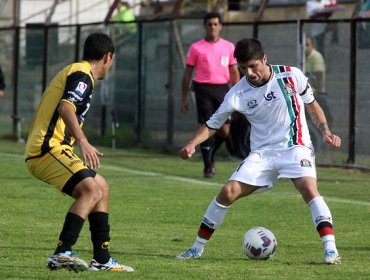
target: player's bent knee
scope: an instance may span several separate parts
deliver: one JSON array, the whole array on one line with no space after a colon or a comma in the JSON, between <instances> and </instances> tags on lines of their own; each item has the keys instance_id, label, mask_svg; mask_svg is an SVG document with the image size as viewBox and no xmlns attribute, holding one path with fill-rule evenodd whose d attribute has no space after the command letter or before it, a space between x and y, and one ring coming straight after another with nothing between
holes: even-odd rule
<instances>
[{"instance_id":1,"label":"player's bent knee","mask_svg":"<svg viewBox=\"0 0 370 280\"><path fill-rule=\"evenodd\" d=\"M94 178L96 182L99 186L99 187L103 193L103 196L107 196L109 193L109 185L105 179L104 178L104 177L98 174L96 174L95 178Z\"/></svg>"},{"instance_id":2,"label":"player's bent knee","mask_svg":"<svg viewBox=\"0 0 370 280\"><path fill-rule=\"evenodd\" d=\"M87 198L93 202L94 204L102 199L104 195L104 191L103 191L101 186L92 178L87 178L83 180L82 180L76 187L73 194L75 198L80 198L82 197Z\"/></svg>"},{"instance_id":3,"label":"player's bent knee","mask_svg":"<svg viewBox=\"0 0 370 280\"><path fill-rule=\"evenodd\" d=\"M238 188L233 184L229 182L223 187L219 195L219 197L218 201L223 204L226 205L228 205L232 203L237 199L239 195Z\"/></svg>"}]
</instances>

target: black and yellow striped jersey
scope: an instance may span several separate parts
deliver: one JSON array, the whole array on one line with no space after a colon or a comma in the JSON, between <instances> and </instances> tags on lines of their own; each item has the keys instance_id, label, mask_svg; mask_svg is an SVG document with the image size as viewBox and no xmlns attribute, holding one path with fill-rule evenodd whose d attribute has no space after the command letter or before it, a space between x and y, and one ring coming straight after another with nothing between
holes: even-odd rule
<instances>
[{"instance_id":1,"label":"black and yellow striped jersey","mask_svg":"<svg viewBox=\"0 0 370 280\"><path fill-rule=\"evenodd\" d=\"M25 154L26 158L42 156L55 146L63 144L72 145L75 140L70 134L64 122L60 116L57 109L60 102L67 102L74 106L77 118L81 127L84 123L84 119L89 109L94 86L94 79L91 71L91 67L90 63L86 61L75 63L69 65L59 72L44 92L42 96L31 125L28 137Z\"/></svg>"}]
</instances>

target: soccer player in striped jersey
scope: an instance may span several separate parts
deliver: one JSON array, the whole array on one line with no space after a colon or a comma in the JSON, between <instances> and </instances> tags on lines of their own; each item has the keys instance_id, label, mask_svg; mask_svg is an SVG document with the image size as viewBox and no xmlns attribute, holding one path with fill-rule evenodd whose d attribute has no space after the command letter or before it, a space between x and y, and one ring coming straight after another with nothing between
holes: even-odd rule
<instances>
[{"instance_id":1,"label":"soccer player in striped jersey","mask_svg":"<svg viewBox=\"0 0 370 280\"><path fill-rule=\"evenodd\" d=\"M59 237L59 241L54 254L47 259L47 267L53 270L65 268L77 272L85 270L124 271L134 271L131 267L123 265L112 259L108 250L110 238L110 227L108 221L109 195L109 186L105 179L93 169L100 166L99 158L103 154L89 143L82 129L86 115L90 107L95 81L103 79L111 67L114 59L115 47L110 37L102 33L93 33L88 36L85 42L82 61L68 65L55 77L43 94L33 119L27 141L25 154L27 167L31 174L42 181L54 186L61 192L75 199L68 211ZM89 266L81 259L74 256L71 248L75 244L86 219L89 221L93 248L93 259ZM79 145L82 156L82 160L74 153L73 145L76 141Z\"/></svg>"},{"instance_id":2,"label":"soccer player in striped jersey","mask_svg":"<svg viewBox=\"0 0 370 280\"><path fill-rule=\"evenodd\" d=\"M202 220L195 242L191 248L177 256L178 259L199 258L202 254L206 243L221 224L229 208L233 202L240 198L272 188L279 178L289 178L293 183L310 209L313 222L321 238L324 249L324 257L323 262L329 264L339 264L341 259L336 248L332 216L326 203L317 188L316 176L315 157L305 117L305 109L314 123L321 132L323 142L334 148L339 148L341 144L340 137L332 133L328 127L325 115L315 98L306 77L298 68L281 65L269 65L261 44L257 39L242 39L236 45L234 55L238 62L239 67L244 76L236 85L229 90L219 108L206 123L197 131L195 135L180 151L180 156L184 159L188 159L194 154L196 146L214 134L234 111L244 114L251 124L251 152L240 164L216 197L210 204Z\"/></svg>"}]
</instances>

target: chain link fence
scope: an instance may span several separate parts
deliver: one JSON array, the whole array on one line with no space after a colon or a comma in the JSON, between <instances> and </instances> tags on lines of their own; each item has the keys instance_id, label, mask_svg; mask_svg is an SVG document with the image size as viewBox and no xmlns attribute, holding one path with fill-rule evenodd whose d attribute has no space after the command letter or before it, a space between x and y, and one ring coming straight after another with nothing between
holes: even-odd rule
<instances>
[{"instance_id":1,"label":"chain link fence","mask_svg":"<svg viewBox=\"0 0 370 280\"><path fill-rule=\"evenodd\" d=\"M107 78L96 83L92 105L86 124L85 130L95 144L122 147L138 145L151 148L177 149L183 145L193 134L197 127L195 104L193 102L188 114L184 115L180 113L181 91L181 83L184 67L184 57L191 43L204 37L203 19L182 19L177 20L141 21L133 23L119 23L58 26L30 25L23 28L13 28L0 29L0 62L6 78L6 96L0 99L0 137L8 137L21 142L26 138L32 117L43 90L58 72L66 65L82 58L82 49L85 38L92 32L108 32L114 41L116 46L116 60ZM370 28L370 20L337 20L313 22L308 20L296 21L249 23L225 23L221 36L233 42L245 37L256 37L261 40L268 56L268 62L272 64L285 64L302 68L304 61L303 45L305 34L309 33L311 25L319 23L329 25L323 37L321 49L326 62L326 98L330 112L333 117L332 129L342 137L343 147L338 151L333 151L321 144L317 144L318 155L317 162L324 164L345 164L349 162L370 168L370 151L368 140L370 136L369 91L369 70L370 44L364 43L359 31L363 26ZM313 139L320 137L317 132L312 130Z\"/></svg>"}]
</instances>

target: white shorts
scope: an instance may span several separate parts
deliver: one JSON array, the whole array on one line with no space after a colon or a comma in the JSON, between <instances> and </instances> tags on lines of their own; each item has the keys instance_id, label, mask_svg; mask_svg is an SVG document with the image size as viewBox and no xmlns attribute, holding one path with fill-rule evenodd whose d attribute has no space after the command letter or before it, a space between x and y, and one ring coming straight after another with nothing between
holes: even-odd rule
<instances>
[{"instance_id":1,"label":"white shorts","mask_svg":"<svg viewBox=\"0 0 370 280\"><path fill-rule=\"evenodd\" d=\"M251 185L261 187L256 192L267 190L273 187L277 182L279 178L289 178L312 177L316 179L316 171L314 151L304 146L295 146L297 147L279 150L273 150L257 151L251 152L247 158L242 161L230 178L230 179Z\"/></svg>"}]
</instances>

